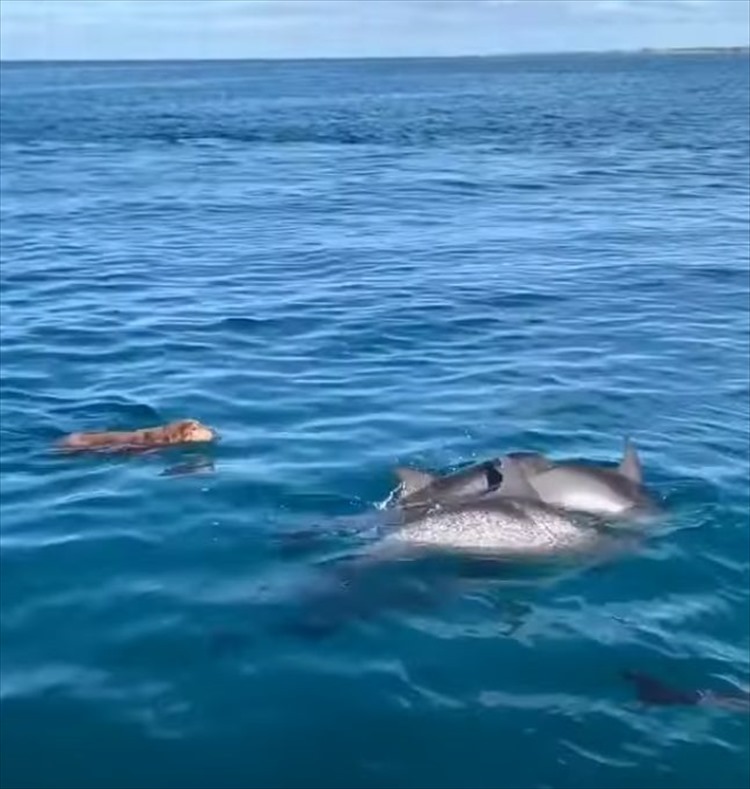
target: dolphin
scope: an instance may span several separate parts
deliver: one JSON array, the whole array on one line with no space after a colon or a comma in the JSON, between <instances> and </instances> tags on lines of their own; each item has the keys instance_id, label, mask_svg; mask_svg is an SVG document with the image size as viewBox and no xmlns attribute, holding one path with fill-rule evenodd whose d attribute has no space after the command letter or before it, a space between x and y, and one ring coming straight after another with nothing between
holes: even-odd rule
<instances>
[{"instance_id":1,"label":"dolphin","mask_svg":"<svg viewBox=\"0 0 750 789\"><path fill-rule=\"evenodd\" d=\"M440 476L415 468L397 467L395 471L400 481L400 491L393 504L401 509L441 504L455 503L478 497L504 498L519 495L563 509L604 517L638 516L658 511L657 504L644 487L641 462L632 443L627 439L623 457L618 466L583 465L572 460L552 461L542 454L533 452L512 452L503 457L492 458L454 473ZM513 462L515 472L507 479L507 463Z\"/></svg>"},{"instance_id":2,"label":"dolphin","mask_svg":"<svg viewBox=\"0 0 750 789\"><path fill-rule=\"evenodd\" d=\"M555 462L538 453L512 453L508 455L521 466L528 482L541 500L548 504L568 510L584 512L605 517L637 516L656 513L659 509L654 499L644 487L642 466L637 451L630 440L626 439L623 457L617 466L586 465L567 460Z\"/></svg>"},{"instance_id":3,"label":"dolphin","mask_svg":"<svg viewBox=\"0 0 750 789\"><path fill-rule=\"evenodd\" d=\"M501 477L494 495L481 494L481 468L472 467L465 476L455 475L437 479L425 473L422 487L412 491L407 485L407 500L410 496L410 506L397 508L399 521L373 549L373 555L439 551L480 557L513 558L551 558L592 549L611 543L616 538L597 521L583 513L574 513L544 502L528 481L524 463L509 456L493 463L493 469ZM478 489L480 495L472 496L465 491ZM434 494L450 493L436 501ZM419 478L408 475L414 482Z\"/></svg>"},{"instance_id":4,"label":"dolphin","mask_svg":"<svg viewBox=\"0 0 750 789\"><path fill-rule=\"evenodd\" d=\"M627 670L621 673L625 679L633 683L638 700L646 704L665 706L679 705L719 707L735 711L750 712L750 695L749 691L717 692L710 690L685 690L673 687L652 676L631 670Z\"/></svg>"},{"instance_id":5,"label":"dolphin","mask_svg":"<svg viewBox=\"0 0 750 789\"><path fill-rule=\"evenodd\" d=\"M504 479L501 469L501 459L493 458L460 470L451 474L439 475L411 467L398 466L394 471L399 481L399 491L393 502L395 506L404 509L464 499L479 496L502 489L502 494L507 494L508 486ZM526 492L533 494L533 489L526 488Z\"/></svg>"}]
</instances>

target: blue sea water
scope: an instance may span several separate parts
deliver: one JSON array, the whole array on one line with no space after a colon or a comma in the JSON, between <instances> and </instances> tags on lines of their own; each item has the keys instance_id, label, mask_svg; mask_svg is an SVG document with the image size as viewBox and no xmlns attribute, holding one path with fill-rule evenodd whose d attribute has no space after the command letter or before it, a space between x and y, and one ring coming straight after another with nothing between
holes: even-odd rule
<instances>
[{"instance_id":1,"label":"blue sea water","mask_svg":"<svg viewBox=\"0 0 750 789\"><path fill-rule=\"evenodd\" d=\"M1 247L0 781L7 789L294 787L545 787L587 789L742 787L750 780L749 716L717 708L641 706L620 672L642 670L685 689L742 690L750 678L749 423L750 176L749 73L747 57L644 55L393 61L2 65L1 78ZM516 448L615 462L629 433L640 448L648 483L667 504L669 521L632 554L550 573L464 575L456 567L407 585L409 574L319 597L319 585L392 489L397 463L446 469ZM140 427L183 417L196 417L221 431L214 449L127 457L61 458L50 447L66 431Z\"/></svg>"}]
</instances>

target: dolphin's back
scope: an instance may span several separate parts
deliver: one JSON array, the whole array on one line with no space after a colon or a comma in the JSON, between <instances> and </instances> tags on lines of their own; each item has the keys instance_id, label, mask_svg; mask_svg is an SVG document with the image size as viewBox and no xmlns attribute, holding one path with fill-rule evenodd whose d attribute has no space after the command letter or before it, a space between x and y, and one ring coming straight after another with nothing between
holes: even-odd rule
<instances>
[{"instance_id":1,"label":"dolphin's back","mask_svg":"<svg viewBox=\"0 0 750 789\"><path fill-rule=\"evenodd\" d=\"M435 476L426 484L415 489L413 485L396 498L396 502L401 508L427 506L441 502L465 500L483 495L501 482L503 478L496 469L496 461L489 460L469 467L445 476ZM413 470L406 469L407 473L415 474Z\"/></svg>"},{"instance_id":2,"label":"dolphin's back","mask_svg":"<svg viewBox=\"0 0 750 789\"><path fill-rule=\"evenodd\" d=\"M635 509L649 507L650 500L641 487L613 470L566 464L557 466L531 477L530 482L542 500L553 506L584 512L598 513L604 515L618 515Z\"/></svg>"},{"instance_id":3,"label":"dolphin's back","mask_svg":"<svg viewBox=\"0 0 750 789\"><path fill-rule=\"evenodd\" d=\"M579 525L572 517L537 502L511 499L498 499L477 504L468 504L430 510L412 518L410 522L390 535L389 541L416 546L480 554L503 555L551 555L585 547L597 541L601 537L595 530Z\"/></svg>"}]
</instances>

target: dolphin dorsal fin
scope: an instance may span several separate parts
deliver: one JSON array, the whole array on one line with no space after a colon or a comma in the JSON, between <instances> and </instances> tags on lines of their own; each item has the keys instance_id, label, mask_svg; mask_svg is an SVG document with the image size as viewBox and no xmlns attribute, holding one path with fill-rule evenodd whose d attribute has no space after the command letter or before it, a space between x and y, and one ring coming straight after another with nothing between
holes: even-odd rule
<instances>
[{"instance_id":1,"label":"dolphin dorsal fin","mask_svg":"<svg viewBox=\"0 0 750 789\"><path fill-rule=\"evenodd\" d=\"M618 468L618 472L623 476L636 484L640 484L643 478L641 462L637 452L631 440L626 437L623 457Z\"/></svg>"},{"instance_id":2,"label":"dolphin dorsal fin","mask_svg":"<svg viewBox=\"0 0 750 789\"><path fill-rule=\"evenodd\" d=\"M519 461L511 457L507 457L502 460L501 466L502 474L502 483L500 490L503 495L511 497L534 499L539 498L538 494L529 481L523 467Z\"/></svg>"},{"instance_id":3,"label":"dolphin dorsal fin","mask_svg":"<svg viewBox=\"0 0 750 789\"><path fill-rule=\"evenodd\" d=\"M406 496L410 495L424 488L436 479L431 473L408 467L396 467L395 473L401 484L401 495Z\"/></svg>"}]
</instances>

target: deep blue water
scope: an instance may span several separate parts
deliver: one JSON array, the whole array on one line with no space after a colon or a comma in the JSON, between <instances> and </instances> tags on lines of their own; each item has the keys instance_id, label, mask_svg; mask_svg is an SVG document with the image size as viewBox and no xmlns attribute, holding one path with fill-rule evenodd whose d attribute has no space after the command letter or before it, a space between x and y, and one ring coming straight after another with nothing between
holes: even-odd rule
<instances>
[{"instance_id":1,"label":"deep blue water","mask_svg":"<svg viewBox=\"0 0 750 789\"><path fill-rule=\"evenodd\" d=\"M749 437L749 73L747 57L599 57L426 61L2 66L1 434L2 438L0 767L3 787L207 787L584 787L742 787L749 781L748 715L703 707L643 707L619 674L625 668L647 671L682 688L745 689L750 678ZM396 578L319 601L313 592L329 561L351 544L351 516L368 523L394 484L393 465L409 463L443 469L515 448L616 462L626 433L640 447L649 485L668 503L669 522L637 551L606 563L520 577L491 572L464 578L457 568L422 580L416 597ZM184 452L128 458L60 458L49 447L62 432L148 425L182 417L196 417L220 430L221 440L205 460ZM162 473L190 462L213 463L195 475Z\"/></svg>"}]
</instances>

